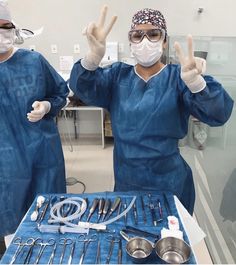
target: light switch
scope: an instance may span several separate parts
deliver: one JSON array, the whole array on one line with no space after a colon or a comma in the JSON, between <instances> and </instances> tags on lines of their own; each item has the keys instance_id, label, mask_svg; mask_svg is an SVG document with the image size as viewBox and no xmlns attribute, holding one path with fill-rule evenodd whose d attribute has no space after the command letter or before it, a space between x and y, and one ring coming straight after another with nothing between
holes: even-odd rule
<instances>
[{"instance_id":1,"label":"light switch","mask_svg":"<svg viewBox=\"0 0 236 265\"><path fill-rule=\"evenodd\" d=\"M80 53L80 45L79 44L75 44L74 47L74 53L78 53L76 54Z\"/></svg>"},{"instance_id":2,"label":"light switch","mask_svg":"<svg viewBox=\"0 0 236 265\"><path fill-rule=\"evenodd\" d=\"M51 52L55 54L56 53L58 52L57 45L53 44L51 46Z\"/></svg>"}]
</instances>

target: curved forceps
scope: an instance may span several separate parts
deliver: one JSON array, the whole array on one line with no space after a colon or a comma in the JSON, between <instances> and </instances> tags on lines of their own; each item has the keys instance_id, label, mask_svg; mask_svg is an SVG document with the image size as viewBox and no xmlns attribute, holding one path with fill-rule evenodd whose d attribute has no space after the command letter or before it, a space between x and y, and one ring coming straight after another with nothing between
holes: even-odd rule
<instances>
[{"instance_id":1,"label":"curved forceps","mask_svg":"<svg viewBox=\"0 0 236 265\"><path fill-rule=\"evenodd\" d=\"M79 262L79 265L81 265L82 264L90 242L95 242L98 238L96 234L91 235L90 237L86 237L86 235L85 234L81 234L78 238L79 243L80 242L84 242L83 247L83 248Z\"/></svg>"}]
</instances>

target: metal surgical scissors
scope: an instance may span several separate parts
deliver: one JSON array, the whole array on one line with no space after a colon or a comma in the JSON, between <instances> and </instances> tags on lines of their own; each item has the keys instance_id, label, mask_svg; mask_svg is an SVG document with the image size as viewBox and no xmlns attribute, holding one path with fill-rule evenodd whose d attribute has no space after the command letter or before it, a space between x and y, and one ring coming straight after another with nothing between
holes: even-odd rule
<instances>
[{"instance_id":1,"label":"metal surgical scissors","mask_svg":"<svg viewBox=\"0 0 236 265\"><path fill-rule=\"evenodd\" d=\"M30 247L25 258L24 263L25 264L29 264L30 262L31 257L33 252L33 247L37 244L41 242L43 240L40 238L35 238L37 239L33 239L31 243L32 244L28 244Z\"/></svg>"},{"instance_id":2,"label":"metal surgical scissors","mask_svg":"<svg viewBox=\"0 0 236 265\"><path fill-rule=\"evenodd\" d=\"M25 246L29 246L33 244L34 240L34 238L28 238L26 242L23 242L21 237L16 237L13 242L13 244L18 245L17 249L16 249L15 253L12 258L10 263L8 264L13 264L16 260L18 256L24 247Z\"/></svg>"},{"instance_id":3,"label":"metal surgical scissors","mask_svg":"<svg viewBox=\"0 0 236 265\"><path fill-rule=\"evenodd\" d=\"M112 256L114 245L115 243L119 243L120 241L120 239L118 239L114 236L113 235L109 235L107 238L107 241L111 242L110 243L110 245L107 258L106 259L106 264L109 264L110 262L110 260Z\"/></svg>"},{"instance_id":4,"label":"metal surgical scissors","mask_svg":"<svg viewBox=\"0 0 236 265\"><path fill-rule=\"evenodd\" d=\"M63 259L65 254L65 250L67 245L71 245L73 242L73 240L69 238L61 238L59 242L59 244L62 244L63 246L62 252L60 257L59 264L62 264Z\"/></svg>"},{"instance_id":5,"label":"metal surgical scissors","mask_svg":"<svg viewBox=\"0 0 236 265\"><path fill-rule=\"evenodd\" d=\"M55 239L51 238L46 242L38 242L37 245L40 245L40 249L38 253L38 255L34 264L38 264L41 257L45 248L48 246L52 246L56 243Z\"/></svg>"},{"instance_id":6,"label":"metal surgical scissors","mask_svg":"<svg viewBox=\"0 0 236 265\"><path fill-rule=\"evenodd\" d=\"M81 256L79 261L79 265L81 265L82 264L90 242L92 242L96 241L98 237L97 236L96 234L91 235L91 236L86 238L86 235L82 234L78 237L78 241L80 242L84 242L82 251Z\"/></svg>"}]
</instances>

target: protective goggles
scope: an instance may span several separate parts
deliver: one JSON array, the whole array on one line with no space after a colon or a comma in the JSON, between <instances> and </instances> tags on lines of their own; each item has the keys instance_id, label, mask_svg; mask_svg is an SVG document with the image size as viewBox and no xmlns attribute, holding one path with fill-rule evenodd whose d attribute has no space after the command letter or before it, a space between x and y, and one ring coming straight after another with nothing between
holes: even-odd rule
<instances>
[{"instance_id":1,"label":"protective goggles","mask_svg":"<svg viewBox=\"0 0 236 265\"><path fill-rule=\"evenodd\" d=\"M135 43L140 43L143 39L145 35L147 37L149 41L153 42L157 42L161 40L164 40L165 36L165 31L161 29L157 29L141 30L134 30L136 29L129 31L128 36L130 42Z\"/></svg>"},{"instance_id":2,"label":"protective goggles","mask_svg":"<svg viewBox=\"0 0 236 265\"><path fill-rule=\"evenodd\" d=\"M6 29L7 30L15 28L14 24L10 23L6 23L8 24L1 25L0 28L1 29Z\"/></svg>"}]
</instances>

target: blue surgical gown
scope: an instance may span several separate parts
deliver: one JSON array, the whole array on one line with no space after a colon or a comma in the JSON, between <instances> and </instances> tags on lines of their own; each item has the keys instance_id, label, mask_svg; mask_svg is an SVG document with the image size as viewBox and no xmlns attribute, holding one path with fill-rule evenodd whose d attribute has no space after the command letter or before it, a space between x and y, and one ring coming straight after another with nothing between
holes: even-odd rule
<instances>
[{"instance_id":1,"label":"blue surgical gown","mask_svg":"<svg viewBox=\"0 0 236 265\"><path fill-rule=\"evenodd\" d=\"M43 56L36 52L20 49L15 52L15 54L5 62L0 63L0 236L4 236L15 231L25 213L32 202L36 194L41 193L47 193L66 192L64 160L59 134L54 119L59 110L65 105L68 92L68 87L64 81L49 64ZM51 109L49 113L44 116L42 120L34 123L28 121L27 115L32 109L32 103L37 100L39 101L48 100L51 104Z\"/></svg>"},{"instance_id":2,"label":"blue surgical gown","mask_svg":"<svg viewBox=\"0 0 236 265\"><path fill-rule=\"evenodd\" d=\"M180 67L176 65L168 65L159 72L146 81L136 74L134 67L123 63L116 63L106 69L99 68L95 71L89 71L83 68L79 60L73 67L70 79L70 87L81 100L87 104L106 108L111 114L112 129L114 137L114 149L113 153L114 161L115 191L144 190L170 191L178 197L188 211L192 214L195 200L195 192L191 169L180 155L178 144L178 140L184 137L187 133L189 116L192 115L210 126L219 126L225 123L230 116L234 102L220 84L210 76L204 76L207 85L202 92L193 94L184 83L180 77Z\"/></svg>"}]
</instances>

